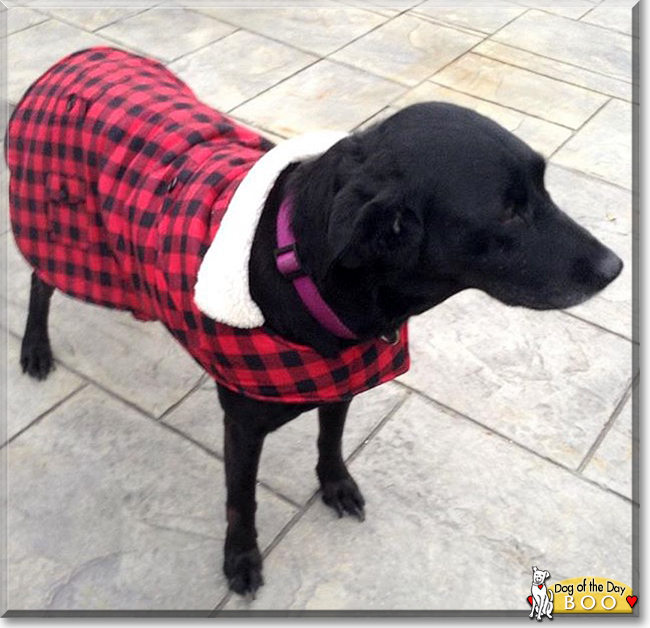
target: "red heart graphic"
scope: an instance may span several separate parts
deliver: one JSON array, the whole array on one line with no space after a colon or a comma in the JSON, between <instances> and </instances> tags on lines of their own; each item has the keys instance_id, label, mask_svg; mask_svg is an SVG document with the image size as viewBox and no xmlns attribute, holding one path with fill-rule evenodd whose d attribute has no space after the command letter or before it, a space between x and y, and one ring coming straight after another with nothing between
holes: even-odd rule
<instances>
[{"instance_id":1,"label":"red heart graphic","mask_svg":"<svg viewBox=\"0 0 650 628\"><path fill-rule=\"evenodd\" d=\"M529 604L531 604L532 606L533 600L532 596L528 596L527 601L528 599Z\"/></svg>"},{"instance_id":2,"label":"red heart graphic","mask_svg":"<svg viewBox=\"0 0 650 628\"><path fill-rule=\"evenodd\" d=\"M539 584L541 585L538 585L538 588L541 589L543 588L543 585Z\"/></svg>"},{"instance_id":3,"label":"red heart graphic","mask_svg":"<svg viewBox=\"0 0 650 628\"><path fill-rule=\"evenodd\" d=\"M637 596L627 596L626 600L632 609L636 603L638 599Z\"/></svg>"}]
</instances>

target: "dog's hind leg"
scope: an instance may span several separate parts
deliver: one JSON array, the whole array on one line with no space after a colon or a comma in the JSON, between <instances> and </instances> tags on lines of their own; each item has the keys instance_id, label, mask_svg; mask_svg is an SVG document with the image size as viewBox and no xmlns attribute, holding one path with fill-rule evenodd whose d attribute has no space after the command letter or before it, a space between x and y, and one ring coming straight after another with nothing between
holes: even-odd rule
<instances>
[{"instance_id":1,"label":"dog's hind leg","mask_svg":"<svg viewBox=\"0 0 650 628\"><path fill-rule=\"evenodd\" d=\"M50 300L55 288L43 282L34 271L31 278L31 287L27 322L21 348L21 362L22 370L31 376L40 380L45 379L54 366L54 362L48 334L48 320Z\"/></svg>"},{"instance_id":2,"label":"dog's hind leg","mask_svg":"<svg viewBox=\"0 0 650 628\"><path fill-rule=\"evenodd\" d=\"M365 501L356 483L348 471L342 455L342 435L350 402L342 402L320 406L319 411L318 463L316 469L322 491L322 498L324 503L331 507L342 517L344 512L356 516L362 522L365 518L364 507Z\"/></svg>"}]
</instances>

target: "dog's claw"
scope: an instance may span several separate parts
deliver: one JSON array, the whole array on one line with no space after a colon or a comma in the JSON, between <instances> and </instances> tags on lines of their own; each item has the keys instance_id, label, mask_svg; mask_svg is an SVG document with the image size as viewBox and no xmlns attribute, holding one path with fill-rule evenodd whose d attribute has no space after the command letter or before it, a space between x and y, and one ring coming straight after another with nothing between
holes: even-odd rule
<instances>
[{"instance_id":1,"label":"dog's claw","mask_svg":"<svg viewBox=\"0 0 650 628\"><path fill-rule=\"evenodd\" d=\"M228 580L229 588L236 593L243 596L250 601L256 599L256 592L264 583L261 571L262 569L262 559L258 549L256 548L252 550L227 557L224 564L224 571Z\"/></svg>"},{"instance_id":2,"label":"dog's claw","mask_svg":"<svg viewBox=\"0 0 650 628\"><path fill-rule=\"evenodd\" d=\"M354 516L362 523L365 519L365 514L364 509L365 501L354 480L350 477L341 480L329 482L325 482L322 487L322 499L325 504L334 509L341 519L345 513Z\"/></svg>"},{"instance_id":3,"label":"dog's claw","mask_svg":"<svg viewBox=\"0 0 650 628\"><path fill-rule=\"evenodd\" d=\"M55 366L51 349L49 342L39 342L35 344L24 344L21 348L21 353L20 362L23 374L26 373L32 377L41 381L47 378L48 374L55 369Z\"/></svg>"}]
</instances>

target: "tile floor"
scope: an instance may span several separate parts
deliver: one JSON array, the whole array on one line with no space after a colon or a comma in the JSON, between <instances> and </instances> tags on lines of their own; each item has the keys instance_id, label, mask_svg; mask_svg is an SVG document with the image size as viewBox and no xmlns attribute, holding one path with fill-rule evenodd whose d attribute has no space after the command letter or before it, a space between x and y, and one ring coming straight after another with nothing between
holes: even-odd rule
<instances>
[{"instance_id":1,"label":"tile floor","mask_svg":"<svg viewBox=\"0 0 650 628\"><path fill-rule=\"evenodd\" d=\"M549 158L548 186L556 201L622 256L627 266L618 281L595 299L569 312L543 313L509 309L476 292L466 292L411 322L413 368L398 381L364 394L354 403L345 442L346 456L367 500L367 521L339 520L315 497L315 417L310 412L268 439L259 475L259 528L267 582L254 603L229 596L220 568L225 525L221 414L212 385L159 325L54 296L50 330L58 368L44 384L21 375L18 359L28 297L29 269L15 249L3 207L1 245L7 255L5 287L9 398L5 450L8 467L8 609L303 610L526 610L532 564L549 570L552 580L593 574L633 584L632 519L638 506L632 493L632 288L631 105L632 2L605 0L491 2L488 10L480 2L396 1L285 3L285 9L219 9L216 2L164 2L153 8L121 1L83 10L63 1L7 1L8 98L10 109L37 76L64 54L96 44L114 45L157 57L179 74L205 101L278 140L315 128L354 129L421 100L447 100L478 110L507 127ZM481 594L489 581L491 596Z\"/></svg>"}]
</instances>

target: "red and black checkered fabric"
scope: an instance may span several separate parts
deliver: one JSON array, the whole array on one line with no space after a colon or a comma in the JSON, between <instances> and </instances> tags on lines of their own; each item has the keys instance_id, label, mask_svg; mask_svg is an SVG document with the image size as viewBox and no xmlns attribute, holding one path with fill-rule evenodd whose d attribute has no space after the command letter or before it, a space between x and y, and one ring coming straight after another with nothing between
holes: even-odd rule
<instances>
[{"instance_id":1,"label":"red and black checkered fabric","mask_svg":"<svg viewBox=\"0 0 650 628\"><path fill-rule=\"evenodd\" d=\"M380 341L367 342L345 350L336 358L326 359L308 347L286 341L267 328L239 329L220 324L203 315L194 304L193 293L198 270L238 184L258 159L273 146L270 142L197 100L189 88L158 62L111 48L96 48L72 54L55 65L31 86L15 110L8 128L6 154L10 173L10 204L12 228L19 248L43 280L70 295L95 304L131 311L140 320L160 320L186 349L222 385L252 398L289 403L322 403L346 399L405 372L409 366L405 328L400 342L393 346Z\"/></svg>"}]
</instances>

